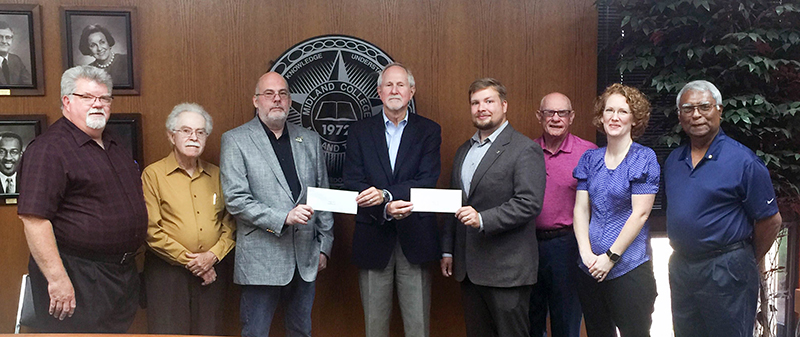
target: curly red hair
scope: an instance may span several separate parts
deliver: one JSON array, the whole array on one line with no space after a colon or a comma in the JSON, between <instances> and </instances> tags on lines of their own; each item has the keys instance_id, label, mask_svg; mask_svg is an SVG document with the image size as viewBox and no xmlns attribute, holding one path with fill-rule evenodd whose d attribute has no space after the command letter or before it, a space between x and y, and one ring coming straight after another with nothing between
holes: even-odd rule
<instances>
[{"instance_id":1,"label":"curly red hair","mask_svg":"<svg viewBox=\"0 0 800 337\"><path fill-rule=\"evenodd\" d=\"M599 131L604 133L602 119L606 101L608 97L614 94L618 94L624 97L630 108L633 119L633 125L631 131L631 136L634 140L643 135L649 121L651 108L650 103L646 96L636 88L616 83L606 88L604 92L595 100L594 115L592 123Z\"/></svg>"}]
</instances>

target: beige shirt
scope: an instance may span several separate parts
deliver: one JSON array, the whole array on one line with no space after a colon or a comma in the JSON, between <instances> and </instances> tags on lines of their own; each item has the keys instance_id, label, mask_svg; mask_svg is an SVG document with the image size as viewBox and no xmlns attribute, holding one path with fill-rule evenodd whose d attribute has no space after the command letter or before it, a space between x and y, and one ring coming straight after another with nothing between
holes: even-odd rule
<instances>
[{"instance_id":1,"label":"beige shirt","mask_svg":"<svg viewBox=\"0 0 800 337\"><path fill-rule=\"evenodd\" d=\"M148 166L142 174L144 197L148 212L148 233L147 242L152 251L174 265L184 265L192 261L185 254L211 251L221 261L234 246L235 223L232 216L225 210L220 181L219 167L199 159L199 164L192 177L178 165L175 154L172 153L166 157Z\"/></svg>"}]
</instances>

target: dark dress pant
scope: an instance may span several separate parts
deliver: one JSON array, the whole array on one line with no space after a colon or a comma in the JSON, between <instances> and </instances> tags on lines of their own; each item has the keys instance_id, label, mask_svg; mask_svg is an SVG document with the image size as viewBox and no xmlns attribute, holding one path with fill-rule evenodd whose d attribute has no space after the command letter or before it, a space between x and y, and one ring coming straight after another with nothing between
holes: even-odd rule
<instances>
[{"instance_id":1,"label":"dark dress pant","mask_svg":"<svg viewBox=\"0 0 800 337\"><path fill-rule=\"evenodd\" d=\"M599 282L590 275L582 271L578 274L579 295L584 316L584 320L588 337L609 337L616 336L616 329L618 328L622 337L641 337L650 336L650 328L652 324L652 315L657 294L652 261L648 261L621 276L610 280Z\"/></svg>"},{"instance_id":2,"label":"dark dress pant","mask_svg":"<svg viewBox=\"0 0 800 337\"><path fill-rule=\"evenodd\" d=\"M582 314L577 289L577 275L582 272L576 264L579 259L578 248L576 238L572 232L568 232L564 235L546 240L538 240L539 262L537 283L533 287L530 304L530 337L541 337L546 336L547 330L546 322L549 313L552 337L580 337Z\"/></svg>"},{"instance_id":3,"label":"dark dress pant","mask_svg":"<svg viewBox=\"0 0 800 337\"><path fill-rule=\"evenodd\" d=\"M759 283L759 273L752 246L748 244L745 247L707 259L693 260L675 252L671 257L669 263L669 275L673 324L676 337L699 336L717 336L724 337L753 336L756 312Z\"/></svg>"},{"instance_id":4,"label":"dark dress pant","mask_svg":"<svg viewBox=\"0 0 800 337\"><path fill-rule=\"evenodd\" d=\"M140 281L137 269L133 259L124 264L95 261L61 253L61 259L75 291L76 307L73 316L61 321L49 315L49 303L48 282L32 257L29 260L29 271L36 323L32 328L41 333L125 333L131 325L139 305L139 295Z\"/></svg>"},{"instance_id":5,"label":"dark dress pant","mask_svg":"<svg viewBox=\"0 0 800 337\"><path fill-rule=\"evenodd\" d=\"M296 268L292 280L285 286L249 285L241 285L240 314L243 337L269 337L273 316L279 304L283 303L285 315L285 336L290 337L310 337L312 328L311 315L315 294L315 281L309 282L304 281Z\"/></svg>"},{"instance_id":6,"label":"dark dress pant","mask_svg":"<svg viewBox=\"0 0 800 337\"><path fill-rule=\"evenodd\" d=\"M468 277L461 282L462 296L462 302L467 333L466 337L489 337L493 336L512 337L529 337L529 321L528 314L532 285L513 287L492 287L473 284Z\"/></svg>"},{"instance_id":7,"label":"dark dress pant","mask_svg":"<svg viewBox=\"0 0 800 337\"><path fill-rule=\"evenodd\" d=\"M148 330L149 334L202 335L223 335L223 303L226 292L231 280L231 262L234 257L230 254L214 266L217 277L217 281L203 287L201 278L193 275L190 271L183 266L172 265L149 251L145 255L145 265L144 270L147 299L147 316Z\"/></svg>"}]
</instances>

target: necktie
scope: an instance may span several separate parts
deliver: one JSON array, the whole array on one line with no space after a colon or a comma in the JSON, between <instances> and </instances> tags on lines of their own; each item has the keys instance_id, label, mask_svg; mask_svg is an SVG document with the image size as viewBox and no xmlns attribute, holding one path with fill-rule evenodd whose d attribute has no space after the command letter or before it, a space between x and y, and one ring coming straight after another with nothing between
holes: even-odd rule
<instances>
[{"instance_id":1,"label":"necktie","mask_svg":"<svg viewBox=\"0 0 800 337\"><path fill-rule=\"evenodd\" d=\"M3 58L2 61L2 65L0 65L1 68L2 66L2 71L4 79L6 84L10 84L10 72L8 68L7 58Z\"/></svg>"},{"instance_id":2,"label":"necktie","mask_svg":"<svg viewBox=\"0 0 800 337\"><path fill-rule=\"evenodd\" d=\"M14 180L10 177L6 179L6 186L5 193L14 193L15 190L14 185Z\"/></svg>"}]
</instances>

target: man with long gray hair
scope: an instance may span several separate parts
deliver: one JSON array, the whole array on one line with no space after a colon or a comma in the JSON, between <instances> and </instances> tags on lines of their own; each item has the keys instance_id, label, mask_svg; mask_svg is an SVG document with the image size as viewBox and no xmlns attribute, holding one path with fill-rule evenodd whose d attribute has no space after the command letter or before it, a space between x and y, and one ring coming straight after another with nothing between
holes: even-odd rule
<instances>
[{"instance_id":1,"label":"man with long gray hair","mask_svg":"<svg viewBox=\"0 0 800 337\"><path fill-rule=\"evenodd\" d=\"M230 280L231 260L224 258L234 246L234 236L235 226L231 216L225 210L218 167L199 158L203 151L213 126L212 118L200 105L193 103L182 103L175 106L166 121L166 133L173 150L164 158L148 166L142 176L144 195L148 211L148 232L147 241L149 248L145 256L145 277L148 306L148 332L154 334L181 334L222 335L223 304L224 296Z\"/></svg>"},{"instance_id":2,"label":"man with long gray hair","mask_svg":"<svg viewBox=\"0 0 800 337\"><path fill-rule=\"evenodd\" d=\"M31 254L29 270L36 320L35 329L40 332L91 333L125 333L130 326L138 307L140 283L134 257L146 238L147 218L138 166L127 149L104 130L110 115L112 80L104 70L89 66L76 66L64 72L61 82L61 98L63 118L58 120L28 146L19 165L20 196L18 208Z\"/></svg>"}]
</instances>

